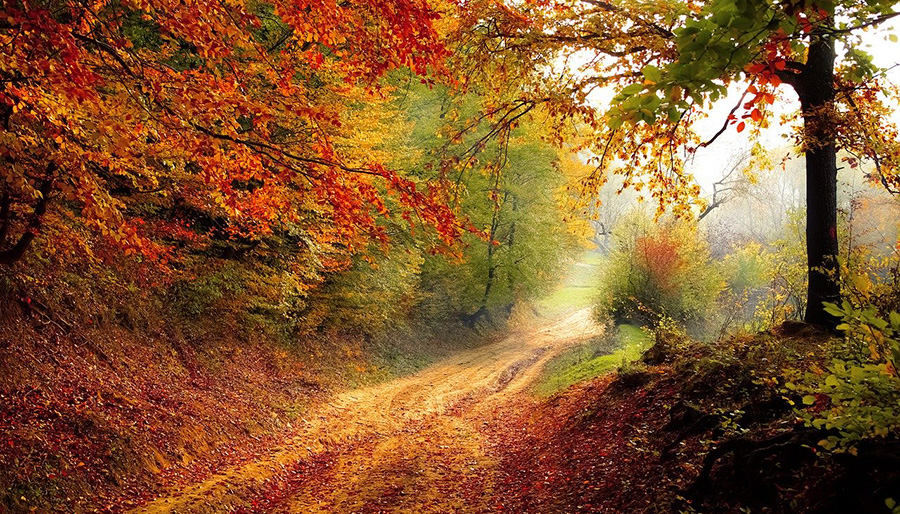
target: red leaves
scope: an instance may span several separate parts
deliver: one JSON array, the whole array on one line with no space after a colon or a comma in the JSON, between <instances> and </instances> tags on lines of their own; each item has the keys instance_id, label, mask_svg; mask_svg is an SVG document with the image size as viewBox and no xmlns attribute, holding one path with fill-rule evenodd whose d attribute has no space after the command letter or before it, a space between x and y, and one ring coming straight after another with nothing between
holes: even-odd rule
<instances>
[{"instance_id":1,"label":"red leaves","mask_svg":"<svg viewBox=\"0 0 900 514\"><path fill-rule=\"evenodd\" d=\"M647 439L667 422L666 412L657 406L669 400L654 388L652 396L646 397L629 388L610 390L608 386L613 377L607 377L576 386L546 402L516 406L514 411L500 413L504 423L492 425L489 440L494 441L500 459L499 512L548 512L553 511L576 512L633 512L646 507L645 500L673 485L663 480L658 459L650 456Z\"/></svg>"},{"instance_id":2,"label":"red leaves","mask_svg":"<svg viewBox=\"0 0 900 514\"><path fill-rule=\"evenodd\" d=\"M766 64L760 63L753 63L749 65L744 69L749 73L758 74L762 72L767 68Z\"/></svg>"},{"instance_id":3,"label":"red leaves","mask_svg":"<svg viewBox=\"0 0 900 514\"><path fill-rule=\"evenodd\" d=\"M461 229L437 188L417 190L413 184L383 170L380 159L358 154L353 138L364 132L356 124L353 111L389 102L379 78L391 70L407 66L419 73L440 69L447 54L433 24L439 14L424 0L370 0L337 4L328 0L275 3L275 14L290 30L271 32L272 41L261 41L256 11L243 1L225 3L166 0L142 7L141 18L148 23L136 33L122 38L123 10L103 0L89 11L76 6L71 18L61 18L28 0L24 9L7 8L4 21L16 30L0 30L5 86L0 101L13 107L10 137L0 152L18 164L12 169L24 176L38 176L41 163L56 162L61 174L57 182L79 223L92 229L124 254L164 262L166 249L155 247L128 223L128 213L170 198L189 205L203 215L224 220L222 230L233 236L253 238L268 233L281 222L299 223L314 208L316 221L331 225L347 246L372 238L383 242L385 236L375 219L390 214L384 190L396 196L410 219L434 227L446 242L458 239ZM146 234L163 234L166 221L148 217ZM175 239L188 245L197 243L180 231ZM6 80L7 76L31 77L29 81ZM112 193L116 186L129 194ZM154 192L135 196L133 190Z\"/></svg>"},{"instance_id":4,"label":"red leaves","mask_svg":"<svg viewBox=\"0 0 900 514\"><path fill-rule=\"evenodd\" d=\"M803 33L807 34L811 33L814 29L814 27L806 13L800 12L796 14L796 18L800 25L800 27Z\"/></svg>"},{"instance_id":5,"label":"red leaves","mask_svg":"<svg viewBox=\"0 0 900 514\"><path fill-rule=\"evenodd\" d=\"M729 117L729 124L737 124L736 130L740 133L744 131L747 127L747 120L748 120L765 127L766 117L765 105L772 105L775 101L775 96L772 90L780 84L780 79L775 75L771 73L771 68L761 64L755 64L747 67L747 71L758 70L758 74L756 77L756 83L750 85L745 94L754 95L748 100L742 106L747 112L740 117L742 121L738 122L738 118L733 115Z\"/></svg>"}]
</instances>

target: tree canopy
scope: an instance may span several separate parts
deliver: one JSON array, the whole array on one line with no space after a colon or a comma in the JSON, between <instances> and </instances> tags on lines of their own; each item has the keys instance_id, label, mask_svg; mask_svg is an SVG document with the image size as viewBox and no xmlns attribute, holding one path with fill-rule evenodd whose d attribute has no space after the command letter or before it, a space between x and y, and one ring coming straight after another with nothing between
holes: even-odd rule
<instances>
[{"instance_id":1,"label":"tree canopy","mask_svg":"<svg viewBox=\"0 0 900 514\"><path fill-rule=\"evenodd\" d=\"M646 190L659 200L660 213L669 208L682 215L688 214L700 191L688 169L696 149L713 143L726 130L745 131L752 139L771 123L785 84L793 89L802 106L793 116L802 120L803 128L795 137L807 164L809 300L808 321L833 325L821 303L838 299L836 255L836 151L841 148L855 159L872 159L878 168L868 178L896 191L900 148L887 106L896 93L859 43L862 32L898 16L895 1L796 1L716 0L708 2L611 2L594 0L528 2L473 2L467 5L470 24L461 40L465 56L478 55L480 61L497 63L484 74L493 77L495 96L506 108L489 105L486 109L513 113L523 104L545 103L557 116L560 139L575 130L585 135L583 147L591 151L596 169L582 181L587 192L596 191L613 171L625 175L624 185ZM744 90L717 133L703 139L696 125L733 86ZM604 90L615 91L609 108L598 107L591 93ZM538 63L531 74L521 71L523 62ZM516 80L516 89L505 83Z\"/></svg>"},{"instance_id":2,"label":"tree canopy","mask_svg":"<svg viewBox=\"0 0 900 514\"><path fill-rule=\"evenodd\" d=\"M838 149L847 153L851 167L866 158L876 164L867 177L892 191L900 190L900 148L888 105L895 93L860 44L860 34L897 16L896 2L727 0L668 2L565 0L430 2L424 0L337 2L331 0L284 2L109 2L27 1L9 3L0 27L3 58L0 64L0 120L4 160L0 262L18 262L37 234L64 226L78 234L71 241L53 240L61 254L82 251L96 258L114 259L117 251L146 262L167 262L182 250L214 239L253 242L289 225L292 238L324 262L332 251L361 252L370 241L387 241L385 217L397 215L409 224L430 227L444 244L459 241L468 226L457 213L460 177L479 167L497 173L508 164L508 143L521 121L540 118L545 140L574 153L584 151L594 169L582 178L580 186L591 201L612 172L623 175L622 185L651 193L663 211L689 216L703 201L689 166L696 151L733 129L753 140L773 121L788 86L799 98L797 146L807 159L809 321L828 324L833 321L820 306L839 297L835 189ZM445 152L429 173L398 169L387 144L399 113L393 102L401 92L405 81L440 82L481 100L477 112L449 108L447 145L468 144L461 152ZM732 88L744 90L717 132L704 138L697 125ZM492 144L501 149L490 162L483 159Z\"/></svg>"},{"instance_id":3,"label":"tree canopy","mask_svg":"<svg viewBox=\"0 0 900 514\"><path fill-rule=\"evenodd\" d=\"M5 4L0 27L0 113L3 191L0 260L9 265L19 259L41 227L49 198L66 207L66 215L126 253L160 261L169 258L175 242L185 243L182 211L207 220L210 233L253 239L283 223L306 225L309 238L322 240L324 226L330 240L351 247L362 240L386 237L375 219L388 214L384 195L392 195L405 218L434 227L446 242L459 237L460 227L437 188L431 189L388 167L377 151L383 119L375 108L391 91L379 77L400 67L422 75L440 69L447 53L434 26L439 14L424 0L343 2L332 1L252 2L94 2L25 0ZM165 216L153 216L147 206L166 210Z\"/></svg>"}]
</instances>

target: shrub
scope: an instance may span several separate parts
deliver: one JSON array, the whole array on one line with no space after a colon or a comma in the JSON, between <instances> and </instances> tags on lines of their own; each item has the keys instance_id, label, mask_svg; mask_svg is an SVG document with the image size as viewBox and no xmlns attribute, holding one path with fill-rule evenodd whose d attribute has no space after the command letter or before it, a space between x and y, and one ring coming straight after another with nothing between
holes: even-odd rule
<instances>
[{"instance_id":1,"label":"shrub","mask_svg":"<svg viewBox=\"0 0 900 514\"><path fill-rule=\"evenodd\" d=\"M797 411L809 427L836 432L819 442L824 448L853 451L857 443L866 439L883 438L900 434L900 323L900 314L891 311L888 320L879 316L873 306L859 310L846 301L840 306L829 304L826 311L843 319L843 323L837 327L845 332L845 346L840 357L833 360L825 372L808 372L795 376L796 382L787 382L785 390L802 396L803 409Z\"/></svg>"},{"instance_id":2,"label":"shrub","mask_svg":"<svg viewBox=\"0 0 900 514\"><path fill-rule=\"evenodd\" d=\"M765 266L764 273L769 284L767 293L757 305L755 319L757 329L777 326L785 321L803 319L806 308L807 272L806 257L805 210L794 210L789 213L783 236L772 242L768 251L764 257Z\"/></svg>"},{"instance_id":3,"label":"shrub","mask_svg":"<svg viewBox=\"0 0 900 514\"><path fill-rule=\"evenodd\" d=\"M640 215L632 215L621 223L626 229L616 232L615 248L609 257L597 307L598 315L607 313L620 322L634 321L656 323L665 316L686 324L702 319L714 303L724 284L720 274L710 261L709 247L695 227L684 221L672 220L654 225Z\"/></svg>"}]
</instances>

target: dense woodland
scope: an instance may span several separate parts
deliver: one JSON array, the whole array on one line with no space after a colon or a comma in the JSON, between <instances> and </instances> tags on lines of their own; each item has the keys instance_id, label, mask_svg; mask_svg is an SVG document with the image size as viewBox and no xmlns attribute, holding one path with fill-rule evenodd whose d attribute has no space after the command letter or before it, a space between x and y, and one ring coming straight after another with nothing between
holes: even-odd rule
<instances>
[{"instance_id":1,"label":"dense woodland","mask_svg":"<svg viewBox=\"0 0 900 514\"><path fill-rule=\"evenodd\" d=\"M177 487L251 461L288 439L340 392L406 377L448 356L525 335L528 327L583 307L603 333L574 350L547 344L497 377L494 394L536 362L543 371L534 394L478 417L479 431L507 445L496 450L498 506L521 512L809 512L900 512L900 145L897 72L869 47L896 49L896 1L727 0L660 2L580 0L142 1L10 0L0 20L0 512L125 512ZM276 486L208 512L306 512L272 500L293 481ZM622 478L615 495L573 486ZM533 484L556 472L559 492L555 497ZM586 466L614 454L616 468ZM584 461L563 440L589 448Z\"/></svg>"}]
</instances>

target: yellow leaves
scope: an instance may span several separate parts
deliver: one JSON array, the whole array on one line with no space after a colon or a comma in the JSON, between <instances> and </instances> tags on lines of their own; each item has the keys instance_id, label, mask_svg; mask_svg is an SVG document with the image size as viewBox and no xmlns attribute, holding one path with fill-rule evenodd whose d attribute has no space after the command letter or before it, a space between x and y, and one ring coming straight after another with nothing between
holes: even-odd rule
<instances>
[{"instance_id":1,"label":"yellow leaves","mask_svg":"<svg viewBox=\"0 0 900 514\"><path fill-rule=\"evenodd\" d=\"M874 342L869 344L868 348L870 352L870 359L875 362L881 361L881 353L879 347Z\"/></svg>"},{"instance_id":2,"label":"yellow leaves","mask_svg":"<svg viewBox=\"0 0 900 514\"><path fill-rule=\"evenodd\" d=\"M873 284L867 273L854 273L850 275L853 286L857 291L866 296L872 291Z\"/></svg>"}]
</instances>

